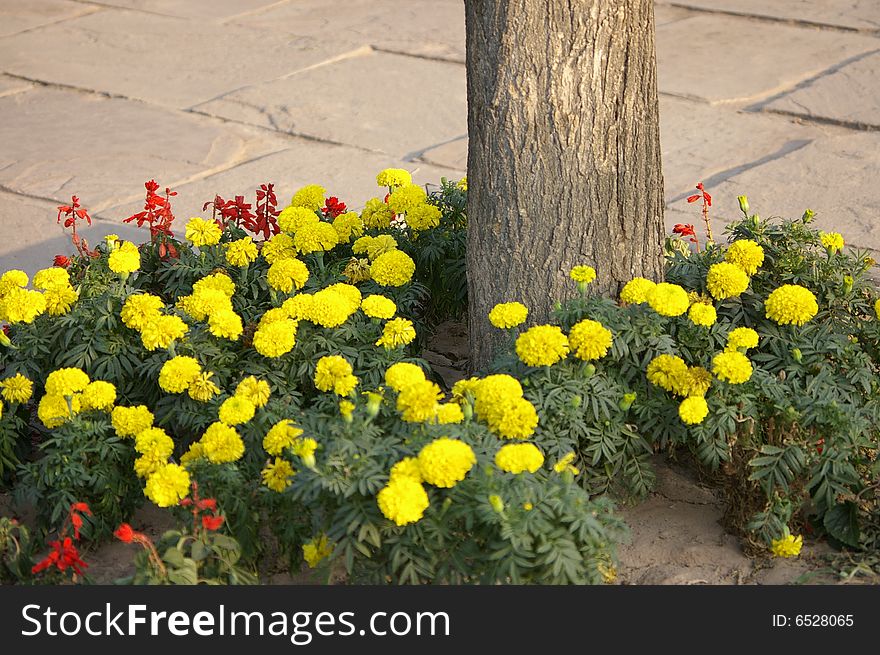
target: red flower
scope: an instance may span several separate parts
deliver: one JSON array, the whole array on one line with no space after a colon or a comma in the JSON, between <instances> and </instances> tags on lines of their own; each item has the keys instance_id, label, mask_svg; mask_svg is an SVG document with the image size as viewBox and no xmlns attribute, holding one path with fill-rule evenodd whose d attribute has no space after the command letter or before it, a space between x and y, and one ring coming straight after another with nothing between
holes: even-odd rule
<instances>
[{"instance_id":1,"label":"red flower","mask_svg":"<svg viewBox=\"0 0 880 655\"><path fill-rule=\"evenodd\" d=\"M705 191L703 183L701 182L696 185L696 187L701 193L692 195L687 198L687 203L692 203L702 199L704 203L707 207L711 207L712 203L712 196Z\"/></svg>"},{"instance_id":2,"label":"red flower","mask_svg":"<svg viewBox=\"0 0 880 655\"><path fill-rule=\"evenodd\" d=\"M817 453L821 455L823 453L825 440L824 438L821 438L817 443L816 447Z\"/></svg>"},{"instance_id":3,"label":"red flower","mask_svg":"<svg viewBox=\"0 0 880 655\"><path fill-rule=\"evenodd\" d=\"M324 214L329 216L331 218L335 218L346 211L346 204L339 201L337 197L330 197L325 200L325 205L322 210Z\"/></svg>"},{"instance_id":4,"label":"red flower","mask_svg":"<svg viewBox=\"0 0 880 655\"><path fill-rule=\"evenodd\" d=\"M75 227L75 224L78 219L85 219L91 226L91 218L86 209L80 205L78 196L73 195L71 205L62 205L57 207L58 211L57 223L60 223L63 214L65 217L64 228Z\"/></svg>"},{"instance_id":5,"label":"red flower","mask_svg":"<svg viewBox=\"0 0 880 655\"><path fill-rule=\"evenodd\" d=\"M54 541L49 544L53 550L42 560L32 567L32 574L36 574L53 566L62 573L71 567L76 574L82 575L84 570L89 565L81 559L77 549L70 537L66 537L63 541Z\"/></svg>"},{"instance_id":6,"label":"red flower","mask_svg":"<svg viewBox=\"0 0 880 655\"><path fill-rule=\"evenodd\" d=\"M218 530L222 525L224 521L224 516L202 516L202 524L204 528L210 531Z\"/></svg>"},{"instance_id":7,"label":"red flower","mask_svg":"<svg viewBox=\"0 0 880 655\"><path fill-rule=\"evenodd\" d=\"M74 529L74 538L78 540L80 537L80 530L83 525L83 519L80 512L92 517L92 512L87 504L83 502L76 502L71 505L70 512L70 517L71 523Z\"/></svg>"},{"instance_id":8,"label":"red flower","mask_svg":"<svg viewBox=\"0 0 880 655\"><path fill-rule=\"evenodd\" d=\"M206 510L206 509L214 511L216 510L217 506L216 500L212 498L206 499L197 499L197 507L201 510Z\"/></svg>"},{"instance_id":9,"label":"red flower","mask_svg":"<svg viewBox=\"0 0 880 655\"><path fill-rule=\"evenodd\" d=\"M65 268L69 268L71 264L71 260L67 257L63 255L56 255L53 262L53 266Z\"/></svg>"},{"instance_id":10,"label":"red flower","mask_svg":"<svg viewBox=\"0 0 880 655\"><path fill-rule=\"evenodd\" d=\"M114 536L121 541L125 543L131 543L133 540L136 533L128 523L122 523L117 529L114 533Z\"/></svg>"},{"instance_id":11,"label":"red flower","mask_svg":"<svg viewBox=\"0 0 880 655\"><path fill-rule=\"evenodd\" d=\"M690 237L688 240L693 243L697 243L694 227L692 224L676 224L673 229L673 233L680 235L683 237Z\"/></svg>"}]
</instances>

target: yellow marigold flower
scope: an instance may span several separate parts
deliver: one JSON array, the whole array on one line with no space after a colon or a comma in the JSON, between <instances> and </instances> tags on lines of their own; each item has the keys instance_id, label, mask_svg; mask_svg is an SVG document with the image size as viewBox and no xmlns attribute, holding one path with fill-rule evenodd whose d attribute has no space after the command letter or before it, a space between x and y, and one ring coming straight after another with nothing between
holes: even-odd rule
<instances>
[{"instance_id":1,"label":"yellow marigold flower","mask_svg":"<svg viewBox=\"0 0 880 655\"><path fill-rule=\"evenodd\" d=\"M441 216L441 212L439 208L427 203L425 203L409 209L406 214L406 223L409 228L415 231L422 231L437 227L440 223Z\"/></svg>"},{"instance_id":2,"label":"yellow marigold flower","mask_svg":"<svg viewBox=\"0 0 880 655\"><path fill-rule=\"evenodd\" d=\"M639 304L647 302L649 293L653 290L656 285L653 281L641 277L637 277L626 283L622 289L620 297L621 301L630 304Z\"/></svg>"},{"instance_id":3,"label":"yellow marigold flower","mask_svg":"<svg viewBox=\"0 0 880 655\"><path fill-rule=\"evenodd\" d=\"M205 457L211 462L216 464L229 463L239 460L244 454L244 444L238 432L233 428L221 422L215 422L209 426L200 440Z\"/></svg>"},{"instance_id":4,"label":"yellow marigold flower","mask_svg":"<svg viewBox=\"0 0 880 655\"><path fill-rule=\"evenodd\" d=\"M800 554L803 543L803 539L801 535L795 536L787 533L783 538L771 540L771 550L774 556L786 558L796 557Z\"/></svg>"},{"instance_id":5,"label":"yellow marigold flower","mask_svg":"<svg viewBox=\"0 0 880 655\"><path fill-rule=\"evenodd\" d=\"M14 288L0 298L0 320L4 320L11 324L20 323L30 324L46 310L46 296L38 291Z\"/></svg>"},{"instance_id":6,"label":"yellow marigold flower","mask_svg":"<svg viewBox=\"0 0 880 655\"><path fill-rule=\"evenodd\" d=\"M837 252L843 249L845 243L841 234L834 232L828 233L820 232L820 240L824 248L830 252Z\"/></svg>"},{"instance_id":7,"label":"yellow marigold flower","mask_svg":"<svg viewBox=\"0 0 880 655\"><path fill-rule=\"evenodd\" d=\"M296 339L297 323L291 319L280 320L259 327L253 335L253 346L262 356L275 358L279 357L291 351L295 345Z\"/></svg>"},{"instance_id":8,"label":"yellow marigold flower","mask_svg":"<svg viewBox=\"0 0 880 655\"><path fill-rule=\"evenodd\" d=\"M291 447L293 454L301 458L304 462L308 463L307 460L312 458L312 465L314 462L314 454L317 448L317 443L315 439L308 437L301 437L294 441Z\"/></svg>"},{"instance_id":9,"label":"yellow marigold flower","mask_svg":"<svg viewBox=\"0 0 880 655\"><path fill-rule=\"evenodd\" d=\"M185 234L185 238L192 243L194 247L212 246L219 243L222 233L221 228L212 220L206 220L199 217L192 217L186 225Z\"/></svg>"},{"instance_id":10,"label":"yellow marigold flower","mask_svg":"<svg viewBox=\"0 0 880 655\"><path fill-rule=\"evenodd\" d=\"M423 482L421 475L418 459L414 457L406 457L393 465L388 476L390 480L401 477L405 477L413 480L419 483Z\"/></svg>"},{"instance_id":11,"label":"yellow marigold flower","mask_svg":"<svg viewBox=\"0 0 880 655\"><path fill-rule=\"evenodd\" d=\"M352 237L359 237L363 234L364 226L360 216L355 212L348 212L340 215L332 220L332 225L337 234L340 243L348 243Z\"/></svg>"},{"instance_id":12,"label":"yellow marigold flower","mask_svg":"<svg viewBox=\"0 0 880 655\"><path fill-rule=\"evenodd\" d=\"M70 407L68 404L68 399L61 395L48 393L39 401L37 415L39 419L47 428L52 429L58 427L70 419L75 414L79 411L79 401L75 395L70 398Z\"/></svg>"},{"instance_id":13,"label":"yellow marigold flower","mask_svg":"<svg viewBox=\"0 0 880 655\"><path fill-rule=\"evenodd\" d=\"M195 358L187 356L176 356L164 363L160 371L158 381L160 388L169 393L181 393L187 390L192 381L201 374L202 371L199 362Z\"/></svg>"},{"instance_id":14,"label":"yellow marigold flower","mask_svg":"<svg viewBox=\"0 0 880 655\"><path fill-rule=\"evenodd\" d=\"M136 246L130 242L123 242L121 246L110 253L108 260L108 266L112 272L122 275L127 275L136 271L140 266L140 254Z\"/></svg>"},{"instance_id":15,"label":"yellow marigold flower","mask_svg":"<svg viewBox=\"0 0 880 655\"><path fill-rule=\"evenodd\" d=\"M377 495L377 503L382 514L397 525L402 526L414 523L421 519L429 504L428 496L421 484L407 477L397 477L389 482Z\"/></svg>"},{"instance_id":16,"label":"yellow marigold flower","mask_svg":"<svg viewBox=\"0 0 880 655\"><path fill-rule=\"evenodd\" d=\"M230 298L234 295L235 289L235 284L229 276L223 273L214 273L200 279L193 284L193 293L196 294L209 289L218 290Z\"/></svg>"},{"instance_id":17,"label":"yellow marigold flower","mask_svg":"<svg viewBox=\"0 0 880 655\"><path fill-rule=\"evenodd\" d=\"M290 293L294 288L298 290L304 286L309 277L309 271L306 265L301 261L294 258L277 259L269 268L267 274L267 281L270 287L276 290L286 293Z\"/></svg>"},{"instance_id":18,"label":"yellow marigold flower","mask_svg":"<svg viewBox=\"0 0 880 655\"><path fill-rule=\"evenodd\" d=\"M646 293L646 299L651 308L660 315L673 317L682 315L687 311L690 304L690 301L687 293L680 285L665 283L654 284Z\"/></svg>"},{"instance_id":19,"label":"yellow marigold flower","mask_svg":"<svg viewBox=\"0 0 880 655\"><path fill-rule=\"evenodd\" d=\"M339 403L339 408L340 414L345 420L350 422L352 418L353 413L356 407L355 404L348 400L341 400Z\"/></svg>"},{"instance_id":20,"label":"yellow marigold flower","mask_svg":"<svg viewBox=\"0 0 880 655\"><path fill-rule=\"evenodd\" d=\"M378 255L371 265L370 272L372 279L382 286L402 286L410 281L415 271L415 263L410 256L398 249Z\"/></svg>"},{"instance_id":21,"label":"yellow marigold flower","mask_svg":"<svg viewBox=\"0 0 880 655\"><path fill-rule=\"evenodd\" d=\"M314 211L319 211L323 206L326 193L326 188L316 184L312 184L303 187L296 191L291 201L291 206L298 207L305 207Z\"/></svg>"},{"instance_id":22,"label":"yellow marigold flower","mask_svg":"<svg viewBox=\"0 0 880 655\"><path fill-rule=\"evenodd\" d=\"M139 433L135 438L135 450L140 454L153 456L165 460L173 454L174 446L174 442L164 429L156 427L150 427Z\"/></svg>"},{"instance_id":23,"label":"yellow marigold flower","mask_svg":"<svg viewBox=\"0 0 880 655\"><path fill-rule=\"evenodd\" d=\"M502 470L515 474L519 474L525 471L533 473L542 467L544 462L544 456L541 452L534 444L528 443L520 443L518 444L509 444L502 446L496 454L494 459L496 466Z\"/></svg>"},{"instance_id":24,"label":"yellow marigold flower","mask_svg":"<svg viewBox=\"0 0 880 655\"><path fill-rule=\"evenodd\" d=\"M14 403L25 403L29 401L33 393L33 383L31 380L20 373L16 373L15 375L0 381L0 387L2 396L7 402Z\"/></svg>"},{"instance_id":25,"label":"yellow marigold flower","mask_svg":"<svg viewBox=\"0 0 880 655\"><path fill-rule=\"evenodd\" d=\"M190 383L188 389L188 395L195 400L201 402L207 402L221 391L219 388L211 379L213 372L203 372L194 378Z\"/></svg>"},{"instance_id":26,"label":"yellow marigold flower","mask_svg":"<svg viewBox=\"0 0 880 655\"><path fill-rule=\"evenodd\" d=\"M247 399L257 408L265 406L268 402L271 394L271 390L268 383L253 376L248 376L241 381L236 388L234 395Z\"/></svg>"},{"instance_id":27,"label":"yellow marigold flower","mask_svg":"<svg viewBox=\"0 0 880 655\"><path fill-rule=\"evenodd\" d=\"M571 269L570 274L571 279L579 283L588 284L595 280L596 276L596 272L593 267L585 265L579 265Z\"/></svg>"},{"instance_id":28,"label":"yellow marigold flower","mask_svg":"<svg viewBox=\"0 0 880 655\"><path fill-rule=\"evenodd\" d=\"M314 252L321 252L330 250L339 243L338 235L332 225L326 222L320 221L316 223L308 223L301 226L294 236L294 245L298 252L304 254L308 254Z\"/></svg>"},{"instance_id":29,"label":"yellow marigold flower","mask_svg":"<svg viewBox=\"0 0 880 655\"><path fill-rule=\"evenodd\" d=\"M133 437L153 426L154 416L144 404L132 407L118 406L113 409L111 413L111 422L117 434L120 438Z\"/></svg>"},{"instance_id":30,"label":"yellow marigold flower","mask_svg":"<svg viewBox=\"0 0 880 655\"><path fill-rule=\"evenodd\" d=\"M317 223L321 220L314 210L304 207L297 207L291 206L282 210L277 218L279 227L285 232L293 234L303 226L312 223Z\"/></svg>"},{"instance_id":31,"label":"yellow marigold flower","mask_svg":"<svg viewBox=\"0 0 880 655\"><path fill-rule=\"evenodd\" d=\"M348 396L358 383L358 379L354 376L351 364L344 358L338 355L323 356L318 360L314 377L314 383L319 390L327 392L332 391L340 396Z\"/></svg>"},{"instance_id":32,"label":"yellow marigold flower","mask_svg":"<svg viewBox=\"0 0 880 655\"><path fill-rule=\"evenodd\" d=\"M397 214L402 214L416 207L425 203L427 199L427 194L423 188L414 184L408 184L395 189L388 198L388 205L393 212Z\"/></svg>"},{"instance_id":33,"label":"yellow marigold flower","mask_svg":"<svg viewBox=\"0 0 880 655\"><path fill-rule=\"evenodd\" d=\"M356 286L344 283L335 283L325 288L323 291L333 292L343 297L348 302L348 311L353 314L360 306L362 299L362 294Z\"/></svg>"},{"instance_id":34,"label":"yellow marigold flower","mask_svg":"<svg viewBox=\"0 0 880 655\"><path fill-rule=\"evenodd\" d=\"M708 404L703 396L689 396L680 403L678 412L681 419L685 424L692 425L702 423L709 411Z\"/></svg>"},{"instance_id":35,"label":"yellow marigold flower","mask_svg":"<svg viewBox=\"0 0 880 655\"><path fill-rule=\"evenodd\" d=\"M415 423L432 421L435 417L439 401L442 397L442 392L437 384L427 380L413 382L404 387L399 393L396 404L397 409L401 414L403 421Z\"/></svg>"},{"instance_id":36,"label":"yellow marigold flower","mask_svg":"<svg viewBox=\"0 0 880 655\"><path fill-rule=\"evenodd\" d=\"M807 288L797 285L788 284L779 287L770 293L765 303L765 316L780 325L791 324L801 326L814 317L818 312L818 305L815 295Z\"/></svg>"},{"instance_id":37,"label":"yellow marigold flower","mask_svg":"<svg viewBox=\"0 0 880 655\"><path fill-rule=\"evenodd\" d=\"M270 264L280 259L295 257L297 253L294 244L293 238L287 234L282 232L273 236L267 241L263 245L260 252L265 260Z\"/></svg>"},{"instance_id":38,"label":"yellow marigold flower","mask_svg":"<svg viewBox=\"0 0 880 655\"><path fill-rule=\"evenodd\" d=\"M534 506L531 502L527 502L523 504L523 509L526 511L531 511L534 507Z\"/></svg>"},{"instance_id":39,"label":"yellow marigold flower","mask_svg":"<svg viewBox=\"0 0 880 655\"><path fill-rule=\"evenodd\" d=\"M503 374L493 374L475 382L472 388L475 396L474 409L479 419L491 423L493 418L501 416L506 406L510 405L514 401L523 397L522 386L518 380L509 375Z\"/></svg>"},{"instance_id":40,"label":"yellow marigold flower","mask_svg":"<svg viewBox=\"0 0 880 655\"><path fill-rule=\"evenodd\" d=\"M262 483L270 489L278 493L282 492L290 486L295 472L290 463L286 460L276 457L273 462L267 463L262 470L261 475Z\"/></svg>"},{"instance_id":41,"label":"yellow marigold flower","mask_svg":"<svg viewBox=\"0 0 880 655\"><path fill-rule=\"evenodd\" d=\"M369 271L370 267L369 260L365 258L359 259L353 256L349 261L342 273L342 274L351 284L355 284L371 280Z\"/></svg>"},{"instance_id":42,"label":"yellow marigold flower","mask_svg":"<svg viewBox=\"0 0 880 655\"><path fill-rule=\"evenodd\" d=\"M227 262L232 266L243 267L256 260L258 253L256 245L250 237L245 237L231 242L225 245L226 250L225 254Z\"/></svg>"},{"instance_id":43,"label":"yellow marigold flower","mask_svg":"<svg viewBox=\"0 0 880 655\"><path fill-rule=\"evenodd\" d=\"M416 382L426 381L425 375L422 369L415 364L407 362L399 362L387 368L384 378L387 385L396 391L399 392L408 386Z\"/></svg>"},{"instance_id":44,"label":"yellow marigold flower","mask_svg":"<svg viewBox=\"0 0 880 655\"><path fill-rule=\"evenodd\" d=\"M762 247L754 241L744 239L735 241L729 246L725 254L725 260L730 263L738 267L748 275L754 275L763 263L765 255Z\"/></svg>"},{"instance_id":45,"label":"yellow marigold flower","mask_svg":"<svg viewBox=\"0 0 880 655\"><path fill-rule=\"evenodd\" d=\"M33 278L33 285L35 289L44 290L48 290L55 287L70 287L70 278L67 270L59 267L50 267L52 268L43 269L37 272Z\"/></svg>"},{"instance_id":46,"label":"yellow marigold flower","mask_svg":"<svg viewBox=\"0 0 880 655\"><path fill-rule=\"evenodd\" d=\"M647 366L647 378L653 384L678 395L687 395L688 388L691 382L690 372L686 363L679 357L666 354L662 354L653 359Z\"/></svg>"},{"instance_id":47,"label":"yellow marigold flower","mask_svg":"<svg viewBox=\"0 0 880 655\"><path fill-rule=\"evenodd\" d=\"M221 405L219 409L219 418L222 423L229 425L237 425L246 423L252 419L255 413L255 406L250 400L236 395L225 400Z\"/></svg>"},{"instance_id":48,"label":"yellow marigold flower","mask_svg":"<svg viewBox=\"0 0 880 655\"><path fill-rule=\"evenodd\" d=\"M292 448L303 433L302 429L298 427L289 419L283 419L273 425L263 439L263 447L267 453L273 456L281 456L286 448Z\"/></svg>"},{"instance_id":49,"label":"yellow marigold flower","mask_svg":"<svg viewBox=\"0 0 880 655\"><path fill-rule=\"evenodd\" d=\"M468 191L468 185L467 176L465 176L460 179L456 185L457 187L458 188L464 191Z\"/></svg>"},{"instance_id":50,"label":"yellow marigold flower","mask_svg":"<svg viewBox=\"0 0 880 655\"><path fill-rule=\"evenodd\" d=\"M324 559L330 556L333 552L333 548L326 535L323 534L302 545L303 556L305 561L310 568L314 568Z\"/></svg>"},{"instance_id":51,"label":"yellow marigold flower","mask_svg":"<svg viewBox=\"0 0 880 655\"><path fill-rule=\"evenodd\" d=\"M278 307L276 308L272 308L266 311L260 319L257 327L263 327L275 322L276 322L290 318L289 313L282 307Z\"/></svg>"},{"instance_id":52,"label":"yellow marigold flower","mask_svg":"<svg viewBox=\"0 0 880 655\"><path fill-rule=\"evenodd\" d=\"M0 278L0 295L5 295L16 288L22 288L27 286L29 282L28 275L23 271L15 269L5 272Z\"/></svg>"},{"instance_id":53,"label":"yellow marigold flower","mask_svg":"<svg viewBox=\"0 0 880 655\"><path fill-rule=\"evenodd\" d=\"M229 339L235 341L240 337L243 331L243 325L241 319L233 310L224 309L211 314L208 321L209 329L210 333L216 337Z\"/></svg>"},{"instance_id":54,"label":"yellow marigold flower","mask_svg":"<svg viewBox=\"0 0 880 655\"><path fill-rule=\"evenodd\" d=\"M179 296L176 306L197 321L204 321L214 314L221 311L233 311L231 299L222 290L202 287L189 296Z\"/></svg>"},{"instance_id":55,"label":"yellow marigold flower","mask_svg":"<svg viewBox=\"0 0 880 655\"><path fill-rule=\"evenodd\" d=\"M149 499L160 507L170 507L178 504L180 500L188 495L190 487L190 476L184 468L176 464L169 463L156 470L147 480L144 492Z\"/></svg>"},{"instance_id":56,"label":"yellow marigold flower","mask_svg":"<svg viewBox=\"0 0 880 655\"><path fill-rule=\"evenodd\" d=\"M686 388L682 389L681 395L690 396L705 396L711 385L712 380L712 376L710 372L704 368L699 366L694 366L688 368L688 381Z\"/></svg>"},{"instance_id":57,"label":"yellow marigold flower","mask_svg":"<svg viewBox=\"0 0 880 655\"><path fill-rule=\"evenodd\" d=\"M711 327L717 321L717 313L715 307L709 303L697 302L692 305L688 312L688 316L694 325L705 327Z\"/></svg>"},{"instance_id":58,"label":"yellow marigold flower","mask_svg":"<svg viewBox=\"0 0 880 655\"><path fill-rule=\"evenodd\" d=\"M754 329L745 327L739 327L729 333L727 339L727 350L745 350L756 347L759 341L759 335Z\"/></svg>"},{"instance_id":59,"label":"yellow marigold flower","mask_svg":"<svg viewBox=\"0 0 880 655\"><path fill-rule=\"evenodd\" d=\"M308 308L307 319L317 325L329 328L336 327L346 322L357 310L359 303L352 303L350 299L335 289L326 288L312 295L307 302Z\"/></svg>"},{"instance_id":60,"label":"yellow marigold flower","mask_svg":"<svg viewBox=\"0 0 880 655\"><path fill-rule=\"evenodd\" d=\"M415 339L416 333L411 321L403 318L396 318L387 322L384 327L382 336L377 341L375 345L382 346L387 350L391 350L400 346L406 345L410 343Z\"/></svg>"},{"instance_id":61,"label":"yellow marigold flower","mask_svg":"<svg viewBox=\"0 0 880 655\"><path fill-rule=\"evenodd\" d=\"M377 176L376 180L379 187L397 187L412 184L412 178L410 173L404 169L390 168L381 171Z\"/></svg>"},{"instance_id":62,"label":"yellow marigold flower","mask_svg":"<svg viewBox=\"0 0 880 655\"><path fill-rule=\"evenodd\" d=\"M375 237L366 237L367 241L363 241L359 238L356 243L360 241L360 246L371 261L376 260L380 255L397 251L397 241L391 236L386 234L382 234Z\"/></svg>"},{"instance_id":63,"label":"yellow marigold flower","mask_svg":"<svg viewBox=\"0 0 880 655\"><path fill-rule=\"evenodd\" d=\"M63 368L52 372L48 375L45 384L46 393L63 397L68 396L73 396L75 393L82 392L90 382L89 376L85 372L78 368Z\"/></svg>"},{"instance_id":64,"label":"yellow marigold flower","mask_svg":"<svg viewBox=\"0 0 880 655\"><path fill-rule=\"evenodd\" d=\"M187 326L185 322L177 316L167 316L161 315L152 319L142 328L140 333L143 346L148 350L164 349L168 348L173 341L181 338L187 333Z\"/></svg>"},{"instance_id":65,"label":"yellow marigold flower","mask_svg":"<svg viewBox=\"0 0 880 655\"><path fill-rule=\"evenodd\" d=\"M163 301L157 296L146 293L130 295L123 305L120 315L123 322L127 327L137 330L141 329L150 321L160 316L160 312L164 307Z\"/></svg>"},{"instance_id":66,"label":"yellow marigold flower","mask_svg":"<svg viewBox=\"0 0 880 655\"><path fill-rule=\"evenodd\" d=\"M538 415L534 405L524 398L517 398L497 407L497 412L488 419L489 430L501 437L509 439L525 439L531 436L538 424Z\"/></svg>"},{"instance_id":67,"label":"yellow marigold flower","mask_svg":"<svg viewBox=\"0 0 880 655\"><path fill-rule=\"evenodd\" d=\"M528 315L528 308L523 304L519 302L497 303L490 311L488 315L491 324L497 328L502 329L508 329L516 327L525 322Z\"/></svg>"},{"instance_id":68,"label":"yellow marigold flower","mask_svg":"<svg viewBox=\"0 0 880 655\"><path fill-rule=\"evenodd\" d=\"M573 465L576 457L575 452L570 452L565 455L553 466L553 470L557 473L569 472L573 475L578 475L580 472L578 468Z\"/></svg>"},{"instance_id":69,"label":"yellow marigold flower","mask_svg":"<svg viewBox=\"0 0 880 655\"><path fill-rule=\"evenodd\" d=\"M437 487L446 488L451 488L464 479L476 462L476 457L470 446L462 441L445 437L441 437L428 444L421 449L417 457L421 476L424 481Z\"/></svg>"},{"instance_id":70,"label":"yellow marigold flower","mask_svg":"<svg viewBox=\"0 0 880 655\"><path fill-rule=\"evenodd\" d=\"M587 361L599 359L606 356L613 343L612 333L599 322L587 319L579 322L572 326L568 338L570 347L577 358Z\"/></svg>"},{"instance_id":71,"label":"yellow marigold flower","mask_svg":"<svg viewBox=\"0 0 880 655\"><path fill-rule=\"evenodd\" d=\"M365 207L361 213L361 219L366 227L377 229L386 229L390 227L390 223L394 213L386 203L377 198L372 198L365 203Z\"/></svg>"},{"instance_id":72,"label":"yellow marigold flower","mask_svg":"<svg viewBox=\"0 0 880 655\"><path fill-rule=\"evenodd\" d=\"M49 288L44 294L48 313L52 316L58 316L63 315L69 312L72 306L78 299L78 292L72 287L59 285Z\"/></svg>"},{"instance_id":73,"label":"yellow marigold flower","mask_svg":"<svg viewBox=\"0 0 880 655\"><path fill-rule=\"evenodd\" d=\"M739 267L726 261L711 265L707 274L707 288L713 297L719 300L740 296L749 286L749 276Z\"/></svg>"},{"instance_id":74,"label":"yellow marigold flower","mask_svg":"<svg viewBox=\"0 0 880 655\"><path fill-rule=\"evenodd\" d=\"M168 463L167 461L168 457L155 454L144 454L137 458L134 463L134 471L139 478L148 478L159 469Z\"/></svg>"},{"instance_id":75,"label":"yellow marigold flower","mask_svg":"<svg viewBox=\"0 0 880 655\"><path fill-rule=\"evenodd\" d=\"M518 336L515 347L518 356L527 366L550 366L567 357L569 350L569 340L558 326L540 325L530 328Z\"/></svg>"},{"instance_id":76,"label":"yellow marigold flower","mask_svg":"<svg viewBox=\"0 0 880 655\"><path fill-rule=\"evenodd\" d=\"M436 407L436 422L439 424L456 424L462 422L464 419L464 415L460 405L456 403L442 403Z\"/></svg>"},{"instance_id":77,"label":"yellow marigold flower","mask_svg":"<svg viewBox=\"0 0 880 655\"><path fill-rule=\"evenodd\" d=\"M878 298L875 302L874 304L875 314L879 319L880 317L880 298Z\"/></svg>"},{"instance_id":78,"label":"yellow marigold flower","mask_svg":"<svg viewBox=\"0 0 880 655\"><path fill-rule=\"evenodd\" d=\"M726 381L732 384L740 384L749 380L753 371L752 365L748 358L743 354L737 351L728 351L717 354L713 359L713 366L712 371L718 379Z\"/></svg>"},{"instance_id":79,"label":"yellow marigold flower","mask_svg":"<svg viewBox=\"0 0 880 655\"><path fill-rule=\"evenodd\" d=\"M384 296L374 294L363 299L360 306L365 315L372 318L381 319L389 319L393 317L397 310L396 304L390 299Z\"/></svg>"},{"instance_id":80,"label":"yellow marigold flower","mask_svg":"<svg viewBox=\"0 0 880 655\"><path fill-rule=\"evenodd\" d=\"M199 442L193 442L190 446L186 453L181 456L180 461L181 464L188 467L191 463L204 458L203 445Z\"/></svg>"},{"instance_id":81,"label":"yellow marigold flower","mask_svg":"<svg viewBox=\"0 0 880 655\"><path fill-rule=\"evenodd\" d=\"M83 411L88 410L111 411L115 402L117 395L116 388L112 383L104 381L95 381L88 384L85 388L80 398L81 407Z\"/></svg>"}]
</instances>

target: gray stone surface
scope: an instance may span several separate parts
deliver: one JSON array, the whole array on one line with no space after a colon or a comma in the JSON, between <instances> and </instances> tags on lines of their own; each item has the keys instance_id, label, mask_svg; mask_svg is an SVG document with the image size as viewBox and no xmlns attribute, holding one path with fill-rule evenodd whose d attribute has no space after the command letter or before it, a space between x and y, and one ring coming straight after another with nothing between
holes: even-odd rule
<instances>
[{"instance_id":1,"label":"gray stone surface","mask_svg":"<svg viewBox=\"0 0 880 655\"><path fill-rule=\"evenodd\" d=\"M880 128L880 51L853 62L796 88L763 105L764 109L840 123L846 123L861 127Z\"/></svg>"},{"instance_id":2,"label":"gray stone surface","mask_svg":"<svg viewBox=\"0 0 880 655\"><path fill-rule=\"evenodd\" d=\"M31 83L11 77L0 75L0 97L2 97L26 91L33 87Z\"/></svg>"},{"instance_id":3,"label":"gray stone surface","mask_svg":"<svg viewBox=\"0 0 880 655\"><path fill-rule=\"evenodd\" d=\"M143 195L143 182L154 177L162 184L177 185L282 148L287 144L285 138L242 126L225 124L184 113L172 113L140 103L48 88L37 89L0 98L0 144L0 186L18 193L63 201L76 194L95 211Z\"/></svg>"},{"instance_id":4,"label":"gray stone surface","mask_svg":"<svg viewBox=\"0 0 880 655\"><path fill-rule=\"evenodd\" d=\"M68 0L0 0L0 37L16 34L98 11L99 7L95 5L85 4Z\"/></svg>"},{"instance_id":5,"label":"gray stone surface","mask_svg":"<svg viewBox=\"0 0 880 655\"><path fill-rule=\"evenodd\" d=\"M863 30L880 30L880 4L875 0L675 0L670 3L680 7L689 7L711 11L721 11L741 15L777 19L783 21L801 22Z\"/></svg>"},{"instance_id":6,"label":"gray stone surface","mask_svg":"<svg viewBox=\"0 0 880 655\"><path fill-rule=\"evenodd\" d=\"M718 103L755 101L782 91L854 56L878 48L880 41L869 36L744 20L736 17L704 14L657 27L657 44L659 68L659 87L661 92Z\"/></svg>"},{"instance_id":7,"label":"gray stone surface","mask_svg":"<svg viewBox=\"0 0 880 655\"><path fill-rule=\"evenodd\" d=\"M204 22L225 21L261 12L278 5L284 4L289 0L95 0L104 6L122 8L165 16L194 19Z\"/></svg>"},{"instance_id":8,"label":"gray stone surface","mask_svg":"<svg viewBox=\"0 0 880 655\"><path fill-rule=\"evenodd\" d=\"M186 108L235 89L296 72L332 59L357 47L343 39L285 35L279 31L262 31L236 25L218 26L206 21L180 19L124 10L106 10L0 40L0 61L5 72L43 81L93 90L178 108Z\"/></svg>"},{"instance_id":9,"label":"gray stone surface","mask_svg":"<svg viewBox=\"0 0 880 655\"><path fill-rule=\"evenodd\" d=\"M235 91L215 100L195 107L196 111L232 119L287 133L358 146L404 157L465 134L467 127L465 69L459 65L367 50L362 56L353 57L281 79Z\"/></svg>"}]
</instances>

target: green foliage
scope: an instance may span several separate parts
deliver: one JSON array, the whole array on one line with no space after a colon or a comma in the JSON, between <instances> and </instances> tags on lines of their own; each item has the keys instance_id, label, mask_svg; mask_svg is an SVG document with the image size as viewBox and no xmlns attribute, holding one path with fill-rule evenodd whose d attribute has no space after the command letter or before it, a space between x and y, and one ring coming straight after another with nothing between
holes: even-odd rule
<instances>
[{"instance_id":1,"label":"green foliage","mask_svg":"<svg viewBox=\"0 0 880 655\"><path fill-rule=\"evenodd\" d=\"M32 545L29 532L26 527L15 520L0 516L0 584L20 584L28 582L31 577L31 569L33 565L32 552Z\"/></svg>"}]
</instances>

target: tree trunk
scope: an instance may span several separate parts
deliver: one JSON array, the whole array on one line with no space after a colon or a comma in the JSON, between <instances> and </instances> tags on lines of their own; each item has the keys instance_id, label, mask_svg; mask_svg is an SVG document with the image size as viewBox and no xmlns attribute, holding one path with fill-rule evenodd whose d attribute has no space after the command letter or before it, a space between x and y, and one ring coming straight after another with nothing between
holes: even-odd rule
<instances>
[{"instance_id":1,"label":"tree trunk","mask_svg":"<svg viewBox=\"0 0 880 655\"><path fill-rule=\"evenodd\" d=\"M659 280L662 275L663 198L656 81L653 0L466 0L469 155L468 160L468 277L471 369L482 369L491 361L495 341L502 335L488 323L487 312L498 302L518 300L530 307L530 322L546 321L554 303L577 292L568 275L573 265L593 265L599 275L591 287L600 293L617 293L622 284L637 275Z\"/></svg>"}]
</instances>

